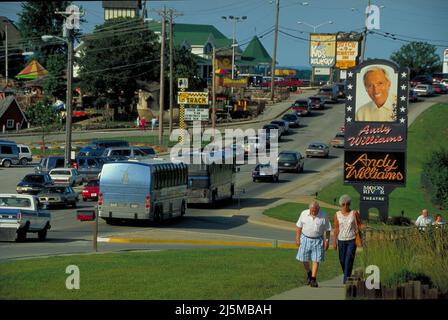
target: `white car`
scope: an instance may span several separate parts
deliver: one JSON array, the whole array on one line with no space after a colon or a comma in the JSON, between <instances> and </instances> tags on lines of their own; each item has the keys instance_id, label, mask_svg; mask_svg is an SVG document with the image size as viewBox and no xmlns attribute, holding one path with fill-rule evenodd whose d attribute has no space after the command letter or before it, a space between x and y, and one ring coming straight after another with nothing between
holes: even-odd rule
<instances>
[{"instance_id":1,"label":"white car","mask_svg":"<svg viewBox=\"0 0 448 320\"><path fill-rule=\"evenodd\" d=\"M81 185L83 182L83 177L79 174L77 170L72 168L58 168L56 169L52 169L49 174L54 183L55 184L59 184L72 186Z\"/></svg>"},{"instance_id":2,"label":"white car","mask_svg":"<svg viewBox=\"0 0 448 320\"><path fill-rule=\"evenodd\" d=\"M433 96L434 94L434 93L432 85L424 84L418 84L413 88L414 92L416 92L418 96Z\"/></svg>"}]
</instances>

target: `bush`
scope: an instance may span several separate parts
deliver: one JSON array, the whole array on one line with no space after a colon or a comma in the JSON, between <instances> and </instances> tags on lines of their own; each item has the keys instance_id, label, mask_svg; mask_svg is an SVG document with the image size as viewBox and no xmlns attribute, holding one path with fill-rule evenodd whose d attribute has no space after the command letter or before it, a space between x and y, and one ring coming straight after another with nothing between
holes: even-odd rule
<instances>
[{"instance_id":1,"label":"bush","mask_svg":"<svg viewBox=\"0 0 448 320\"><path fill-rule=\"evenodd\" d=\"M420 281L422 285L423 284L428 284L431 288L433 284L430 277L427 275L423 273L419 272L413 272L406 269L403 269L399 271L390 275L389 277L385 279L385 282L387 286L397 286L401 284L405 283L409 281Z\"/></svg>"},{"instance_id":2,"label":"bush","mask_svg":"<svg viewBox=\"0 0 448 320\"><path fill-rule=\"evenodd\" d=\"M409 218L401 216L393 216L391 217L390 217L387 223L387 224L391 225L400 226L407 226L411 225L411 221Z\"/></svg>"},{"instance_id":3,"label":"bush","mask_svg":"<svg viewBox=\"0 0 448 320\"><path fill-rule=\"evenodd\" d=\"M431 201L436 204L441 206L444 209L448 209L448 149L442 149L435 152L431 155L430 160L426 162L423 166L422 181L423 185L431 197Z\"/></svg>"}]
</instances>

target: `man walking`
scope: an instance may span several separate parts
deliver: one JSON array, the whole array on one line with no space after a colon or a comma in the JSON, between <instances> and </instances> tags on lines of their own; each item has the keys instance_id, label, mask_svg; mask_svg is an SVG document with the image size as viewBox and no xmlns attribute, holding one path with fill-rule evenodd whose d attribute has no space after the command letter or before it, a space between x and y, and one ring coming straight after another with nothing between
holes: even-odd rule
<instances>
[{"instance_id":1,"label":"man walking","mask_svg":"<svg viewBox=\"0 0 448 320\"><path fill-rule=\"evenodd\" d=\"M423 209L422 211L422 215L420 215L417 219L415 223L416 227L420 230L425 230L427 226L430 226L433 222L432 218L428 216L428 211L427 209Z\"/></svg>"},{"instance_id":2,"label":"man walking","mask_svg":"<svg viewBox=\"0 0 448 320\"><path fill-rule=\"evenodd\" d=\"M296 259L302 262L307 273L308 284L312 287L318 287L317 278L319 263L325 260L324 259L325 251L329 249L329 244L331 225L326 213L320 210L320 207L317 201L312 201L309 206L309 209L302 212L297 222L296 239L296 243L299 248ZM312 261L312 268L310 268L310 261Z\"/></svg>"}]
</instances>

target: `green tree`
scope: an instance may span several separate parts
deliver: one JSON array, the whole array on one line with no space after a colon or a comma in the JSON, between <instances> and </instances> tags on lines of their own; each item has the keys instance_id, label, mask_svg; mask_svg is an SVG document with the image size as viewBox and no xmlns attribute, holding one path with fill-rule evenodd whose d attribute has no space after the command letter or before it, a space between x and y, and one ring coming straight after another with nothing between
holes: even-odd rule
<instances>
[{"instance_id":1,"label":"green tree","mask_svg":"<svg viewBox=\"0 0 448 320\"><path fill-rule=\"evenodd\" d=\"M197 57L184 47L174 47L173 59L174 71L173 78L177 84L176 79L181 78L189 78L189 89L204 89L204 83L203 79L197 76L198 72ZM176 88L178 86L175 84Z\"/></svg>"},{"instance_id":2,"label":"green tree","mask_svg":"<svg viewBox=\"0 0 448 320\"><path fill-rule=\"evenodd\" d=\"M423 169L423 176L427 178L425 186L431 197L432 202L439 205L445 209L448 209L448 149L442 149L437 151L432 154L429 161L424 164Z\"/></svg>"},{"instance_id":3,"label":"green tree","mask_svg":"<svg viewBox=\"0 0 448 320\"><path fill-rule=\"evenodd\" d=\"M441 63L439 55L436 52L436 48L435 46L425 42L411 42L407 44L402 46L399 50L392 53L390 59L395 62L400 66L405 67L409 67L411 72L411 78L417 75L430 74L441 69Z\"/></svg>"},{"instance_id":4,"label":"green tree","mask_svg":"<svg viewBox=\"0 0 448 320\"><path fill-rule=\"evenodd\" d=\"M45 155L45 135L51 130L57 127L60 123L60 118L59 113L55 112L55 109L52 105L50 100L47 98L41 101L40 101L28 108L26 112L27 118L31 124L35 126L40 127L42 140L41 144L42 146L42 154Z\"/></svg>"},{"instance_id":5,"label":"green tree","mask_svg":"<svg viewBox=\"0 0 448 320\"><path fill-rule=\"evenodd\" d=\"M127 107L133 102L137 88L137 80L144 81L158 81L160 64L160 46L157 35L142 24L141 19L113 19L106 21L102 26L97 26L92 34L83 38L84 43L79 61L80 71L79 70L80 85L83 91L98 97L97 104L103 103L116 109L120 106Z\"/></svg>"},{"instance_id":6,"label":"green tree","mask_svg":"<svg viewBox=\"0 0 448 320\"><path fill-rule=\"evenodd\" d=\"M66 80L67 56L63 54L59 54L55 53L55 54L49 56L47 60L47 70L49 74L45 79L43 84L43 88L46 94L50 95L57 99L65 101L66 97L66 91L67 87Z\"/></svg>"}]
</instances>

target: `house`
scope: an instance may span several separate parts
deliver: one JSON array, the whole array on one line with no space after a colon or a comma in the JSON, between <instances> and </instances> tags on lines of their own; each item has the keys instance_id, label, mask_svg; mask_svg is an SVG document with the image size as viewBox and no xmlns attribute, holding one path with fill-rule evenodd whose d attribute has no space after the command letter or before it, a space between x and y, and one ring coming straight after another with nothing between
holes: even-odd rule
<instances>
[{"instance_id":1,"label":"house","mask_svg":"<svg viewBox=\"0 0 448 320\"><path fill-rule=\"evenodd\" d=\"M134 1L102 1L102 6L104 10L104 20L108 20L116 18L133 18L141 16L140 12L142 9L142 4L140 0L136 0Z\"/></svg>"},{"instance_id":2,"label":"house","mask_svg":"<svg viewBox=\"0 0 448 320\"><path fill-rule=\"evenodd\" d=\"M10 95L0 101L0 130L6 129L7 130L14 130L18 127L19 129L27 126L28 121L25 115L21 109L17 100L13 95Z\"/></svg>"},{"instance_id":3,"label":"house","mask_svg":"<svg viewBox=\"0 0 448 320\"><path fill-rule=\"evenodd\" d=\"M241 73L254 74L262 74L267 75L271 69L272 59L271 57L257 36L254 36L243 52L241 62Z\"/></svg>"}]
</instances>

